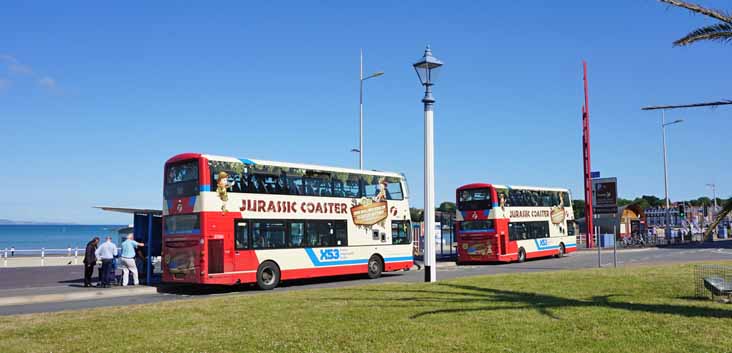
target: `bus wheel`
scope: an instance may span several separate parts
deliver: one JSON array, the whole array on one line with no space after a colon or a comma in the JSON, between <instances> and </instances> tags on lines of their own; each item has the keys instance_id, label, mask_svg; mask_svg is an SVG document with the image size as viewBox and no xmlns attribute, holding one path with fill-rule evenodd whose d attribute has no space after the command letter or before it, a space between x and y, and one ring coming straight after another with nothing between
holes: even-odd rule
<instances>
[{"instance_id":1,"label":"bus wheel","mask_svg":"<svg viewBox=\"0 0 732 353\"><path fill-rule=\"evenodd\" d=\"M382 273L383 269L383 262L379 256L377 255L372 255L369 260L368 263L368 277L372 279L375 279L380 277Z\"/></svg>"},{"instance_id":2,"label":"bus wheel","mask_svg":"<svg viewBox=\"0 0 732 353\"><path fill-rule=\"evenodd\" d=\"M518 252L518 261L519 263L523 263L526 259L526 254L524 248L520 248Z\"/></svg>"},{"instance_id":3,"label":"bus wheel","mask_svg":"<svg viewBox=\"0 0 732 353\"><path fill-rule=\"evenodd\" d=\"M565 249L565 245L562 243L560 243L559 247L559 251L557 255L555 256L558 258L564 257L565 255L566 250Z\"/></svg>"},{"instance_id":4,"label":"bus wheel","mask_svg":"<svg viewBox=\"0 0 732 353\"><path fill-rule=\"evenodd\" d=\"M270 261L266 261L260 265L257 274L257 284L260 289L265 290L270 290L274 288L279 284L280 280L280 271L278 267L275 263Z\"/></svg>"}]
</instances>

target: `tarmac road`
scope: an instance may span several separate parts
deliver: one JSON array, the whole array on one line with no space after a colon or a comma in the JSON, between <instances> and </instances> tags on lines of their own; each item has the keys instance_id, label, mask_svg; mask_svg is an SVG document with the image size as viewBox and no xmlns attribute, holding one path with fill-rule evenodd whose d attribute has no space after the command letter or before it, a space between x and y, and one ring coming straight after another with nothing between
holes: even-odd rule
<instances>
[{"instance_id":1,"label":"tarmac road","mask_svg":"<svg viewBox=\"0 0 732 353\"><path fill-rule=\"evenodd\" d=\"M0 306L0 315L4 315L94 308L108 306L118 306L227 295L249 295L266 293L255 289L252 285L239 287L217 287L195 288L188 287L162 288L159 293L134 296L77 301L52 302L10 306ZM83 291L89 289L81 287L84 268L80 266L0 269L0 297L11 295L28 295L57 288L66 292L73 290ZM567 270L597 267L597 255L595 251L587 250L573 253L561 259L552 258L529 261L522 263L455 266L453 263L439 263L437 278L441 280L469 276L505 273ZM667 263L679 263L726 260L732 260L732 243L726 242L683 247L653 248L623 250L617 252L618 266ZM413 270L405 272L388 273L376 280L367 279L362 276L352 276L285 282L279 287L268 293L319 288L331 288L390 282L422 282L425 272ZM613 267L612 250L603 250L602 257L603 267Z\"/></svg>"}]
</instances>

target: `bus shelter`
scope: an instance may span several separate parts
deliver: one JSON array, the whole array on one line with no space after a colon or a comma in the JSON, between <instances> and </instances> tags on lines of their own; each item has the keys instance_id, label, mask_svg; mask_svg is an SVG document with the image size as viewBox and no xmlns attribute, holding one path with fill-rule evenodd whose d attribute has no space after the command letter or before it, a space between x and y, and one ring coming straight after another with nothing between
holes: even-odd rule
<instances>
[{"instance_id":1,"label":"bus shelter","mask_svg":"<svg viewBox=\"0 0 732 353\"><path fill-rule=\"evenodd\" d=\"M145 244L144 250L144 261L145 283L149 285L159 283L161 279L161 272L162 268L155 268L161 266L160 260L162 249L162 210L98 206L97 208L105 211L129 214L133 216L133 221L131 229L135 241L141 242Z\"/></svg>"}]
</instances>

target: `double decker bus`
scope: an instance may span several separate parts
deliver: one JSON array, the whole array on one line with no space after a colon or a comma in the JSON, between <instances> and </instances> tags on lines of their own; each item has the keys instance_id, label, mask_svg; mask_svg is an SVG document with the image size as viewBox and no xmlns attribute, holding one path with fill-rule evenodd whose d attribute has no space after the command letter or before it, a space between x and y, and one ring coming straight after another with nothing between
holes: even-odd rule
<instances>
[{"instance_id":1,"label":"double decker bus","mask_svg":"<svg viewBox=\"0 0 732 353\"><path fill-rule=\"evenodd\" d=\"M164 172L163 237L163 282L229 285L255 283L262 289L273 289L283 280L362 273L376 279L385 271L409 270L413 264L410 219L406 181L401 174L226 157L201 154L187 153L174 156L166 162Z\"/></svg>"},{"instance_id":2,"label":"double decker bus","mask_svg":"<svg viewBox=\"0 0 732 353\"><path fill-rule=\"evenodd\" d=\"M527 259L551 256L561 257L567 253L576 251L576 230L570 196L568 189L499 185L480 183L475 183L462 186L456 190L457 207L456 224L458 263L479 262L506 262L515 261L522 262Z\"/></svg>"}]
</instances>

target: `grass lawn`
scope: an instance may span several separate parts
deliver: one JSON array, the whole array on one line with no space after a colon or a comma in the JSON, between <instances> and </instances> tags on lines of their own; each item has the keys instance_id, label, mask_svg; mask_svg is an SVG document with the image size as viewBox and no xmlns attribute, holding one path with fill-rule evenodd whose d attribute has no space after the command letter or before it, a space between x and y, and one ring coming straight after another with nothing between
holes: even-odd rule
<instances>
[{"instance_id":1,"label":"grass lawn","mask_svg":"<svg viewBox=\"0 0 732 353\"><path fill-rule=\"evenodd\" d=\"M335 289L319 289L256 294L252 296L231 296L94 310L0 317L0 352L59 352L104 351L229 352L252 351L303 352L403 352L707 352L732 352L732 305L693 299L692 265L667 265L663 266L500 275L464 278L432 284L384 284Z\"/></svg>"}]
</instances>

